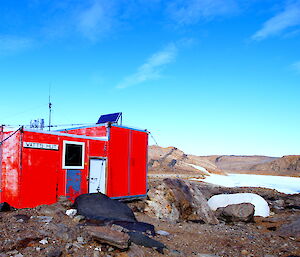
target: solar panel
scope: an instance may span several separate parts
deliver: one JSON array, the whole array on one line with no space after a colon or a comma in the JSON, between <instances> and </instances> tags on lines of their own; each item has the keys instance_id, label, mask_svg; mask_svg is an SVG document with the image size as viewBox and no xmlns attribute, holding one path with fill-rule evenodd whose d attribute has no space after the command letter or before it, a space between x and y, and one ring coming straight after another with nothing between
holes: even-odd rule
<instances>
[{"instance_id":1,"label":"solar panel","mask_svg":"<svg viewBox=\"0 0 300 257\"><path fill-rule=\"evenodd\" d=\"M118 113L107 114L105 115L101 115L97 123L98 124L106 123L108 122L113 123L117 123L119 119L122 115L122 112L118 112Z\"/></svg>"}]
</instances>

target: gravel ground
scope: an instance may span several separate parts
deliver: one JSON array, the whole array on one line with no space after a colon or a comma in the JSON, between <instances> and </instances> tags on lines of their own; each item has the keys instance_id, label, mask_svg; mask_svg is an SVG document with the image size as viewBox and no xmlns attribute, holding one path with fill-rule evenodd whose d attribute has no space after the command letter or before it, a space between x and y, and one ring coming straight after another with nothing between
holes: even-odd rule
<instances>
[{"instance_id":1,"label":"gravel ground","mask_svg":"<svg viewBox=\"0 0 300 257\"><path fill-rule=\"evenodd\" d=\"M264 257L285 256L300 256L300 236L284 235L280 229L283 224L287 224L300 218L300 210L296 208L282 208L273 212L271 217L265 218L255 218L255 223L243 223L210 225L188 221L175 223L156 219L144 212L145 200L129 203L139 221L151 223L155 226L156 231L161 230L166 231L170 235L158 235L153 238L167 245L164 256L200 256L204 254L211 254L210 256L236 257L241 256ZM13 256L17 257L28 256L47 256L51 257L64 256L73 256L77 257L88 256L117 256L121 257L148 256L163 256L154 249L134 245L130 251L122 251L108 245L102 244L91 239L86 233L84 227L85 221L76 221L65 214L66 208L58 203L50 206L43 206L32 209L22 209L0 213L0 257ZM237 190L241 190L259 193L270 203L271 209L274 207L273 203L281 199L294 206L298 204L300 196L288 196L272 190L265 190L257 188L231 189L225 189L218 187L213 187L204 183L199 183L205 192L205 196L209 197L213 194L228 192L233 193ZM150 187L160 184L160 180L150 180ZM296 226L295 231L299 233L300 228Z\"/></svg>"}]
</instances>

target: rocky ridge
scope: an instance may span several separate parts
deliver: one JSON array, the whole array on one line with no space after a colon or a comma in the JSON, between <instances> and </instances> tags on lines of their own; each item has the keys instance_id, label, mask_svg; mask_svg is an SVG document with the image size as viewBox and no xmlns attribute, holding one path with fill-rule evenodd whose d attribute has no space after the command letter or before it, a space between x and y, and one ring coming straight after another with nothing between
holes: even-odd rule
<instances>
[{"instance_id":1,"label":"rocky ridge","mask_svg":"<svg viewBox=\"0 0 300 257\"><path fill-rule=\"evenodd\" d=\"M157 146L149 146L148 157L148 166L150 173L183 174L188 174L207 175L207 172L218 174L237 173L254 174L269 175L292 176L300 176L300 155L296 155L284 156L280 158L276 157L260 156L246 156L224 155L198 156L187 154L175 147L169 147L165 148Z\"/></svg>"},{"instance_id":2,"label":"rocky ridge","mask_svg":"<svg viewBox=\"0 0 300 257\"><path fill-rule=\"evenodd\" d=\"M182 151L175 147L170 147L164 148L157 146L149 146L148 151L148 168L151 173L174 173L178 174L185 173L192 173L202 175L207 175L207 172L218 173L222 173L220 169L214 164L211 161L203 159L200 157L192 155L187 155Z\"/></svg>"},{"instance_id":3,"label":"rocky ridge","mask_svg":"<svg viewBox=\"0 0 300 257\"><path fill-rule=\"evenodd\" d=\"M290 155L288 156L284 156L280 158L274 160L270 162L267 162L255 165L250 168L253 170L260 170L265 171L270 170L275 171L280 173L281 172L292 173L296 171L300 172L300 155Z\"/></svg>"}]
</instances>

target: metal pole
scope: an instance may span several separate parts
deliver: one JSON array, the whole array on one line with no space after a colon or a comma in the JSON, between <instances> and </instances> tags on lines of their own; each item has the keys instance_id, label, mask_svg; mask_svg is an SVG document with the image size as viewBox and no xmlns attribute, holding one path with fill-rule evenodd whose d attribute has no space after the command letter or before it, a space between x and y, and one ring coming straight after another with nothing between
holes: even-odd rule
<instances>
[{"instance_id":1,"label":"metal pole","mask_svg":"<svg viewBox=\"0 0 300 257\"><path fill-rule=\"evenodd\" d=\"M51 111L52 106L51 99L51 84L49 87L49 132L51 129L51 115L52 109Z\"/></svg>"}]
</instances>

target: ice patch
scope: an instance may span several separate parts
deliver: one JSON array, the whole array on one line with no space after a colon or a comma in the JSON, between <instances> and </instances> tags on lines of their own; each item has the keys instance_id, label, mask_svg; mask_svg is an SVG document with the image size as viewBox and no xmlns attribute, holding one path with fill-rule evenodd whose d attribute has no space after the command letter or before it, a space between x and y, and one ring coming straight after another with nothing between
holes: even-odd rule
<instances>
[{"instance_id":1,"label":"ice patch","mask_svg":"<svg viewBox=\"0 0 300 257\"><path fill-rule=\"evenodd\" d=\"M260 216L265 217L269 216L270 210L267 202L260 196L256 194L250 193L238 193L236 194L224 194L216 195L212 197L208 200L208 204L211 209L215 210L220 207L225 207L232 204L249 203L253 204L255 207L255 211L254 215L256 216Z\"/></svg>"},{"instance_id":2,"label":"ice patch","mask_svg":"<svg viewBox=\"0 0 300 257\"><path fill-rule=\"evenodd\" d=\"M187 164L190 166L203 172L207 174L210 174L204 167L192 164Z\"/></svg>"},{"instance_id":3,"label":"ice patch","mask_svg":"<svg viewBox=\"0 0 300 257\"><path fill-rule=\"evenodd\" d=\"M295 194L300 193L300 178L292 177L274 176L264 175L234 174L230 174L226 176L214 174L210 174L210 176L208 176L204 179L193 179L195 180L199 180L218 185L228 187L260 187L274 189L280 192L288 194Z\"/></svg>"}]
</instances>

